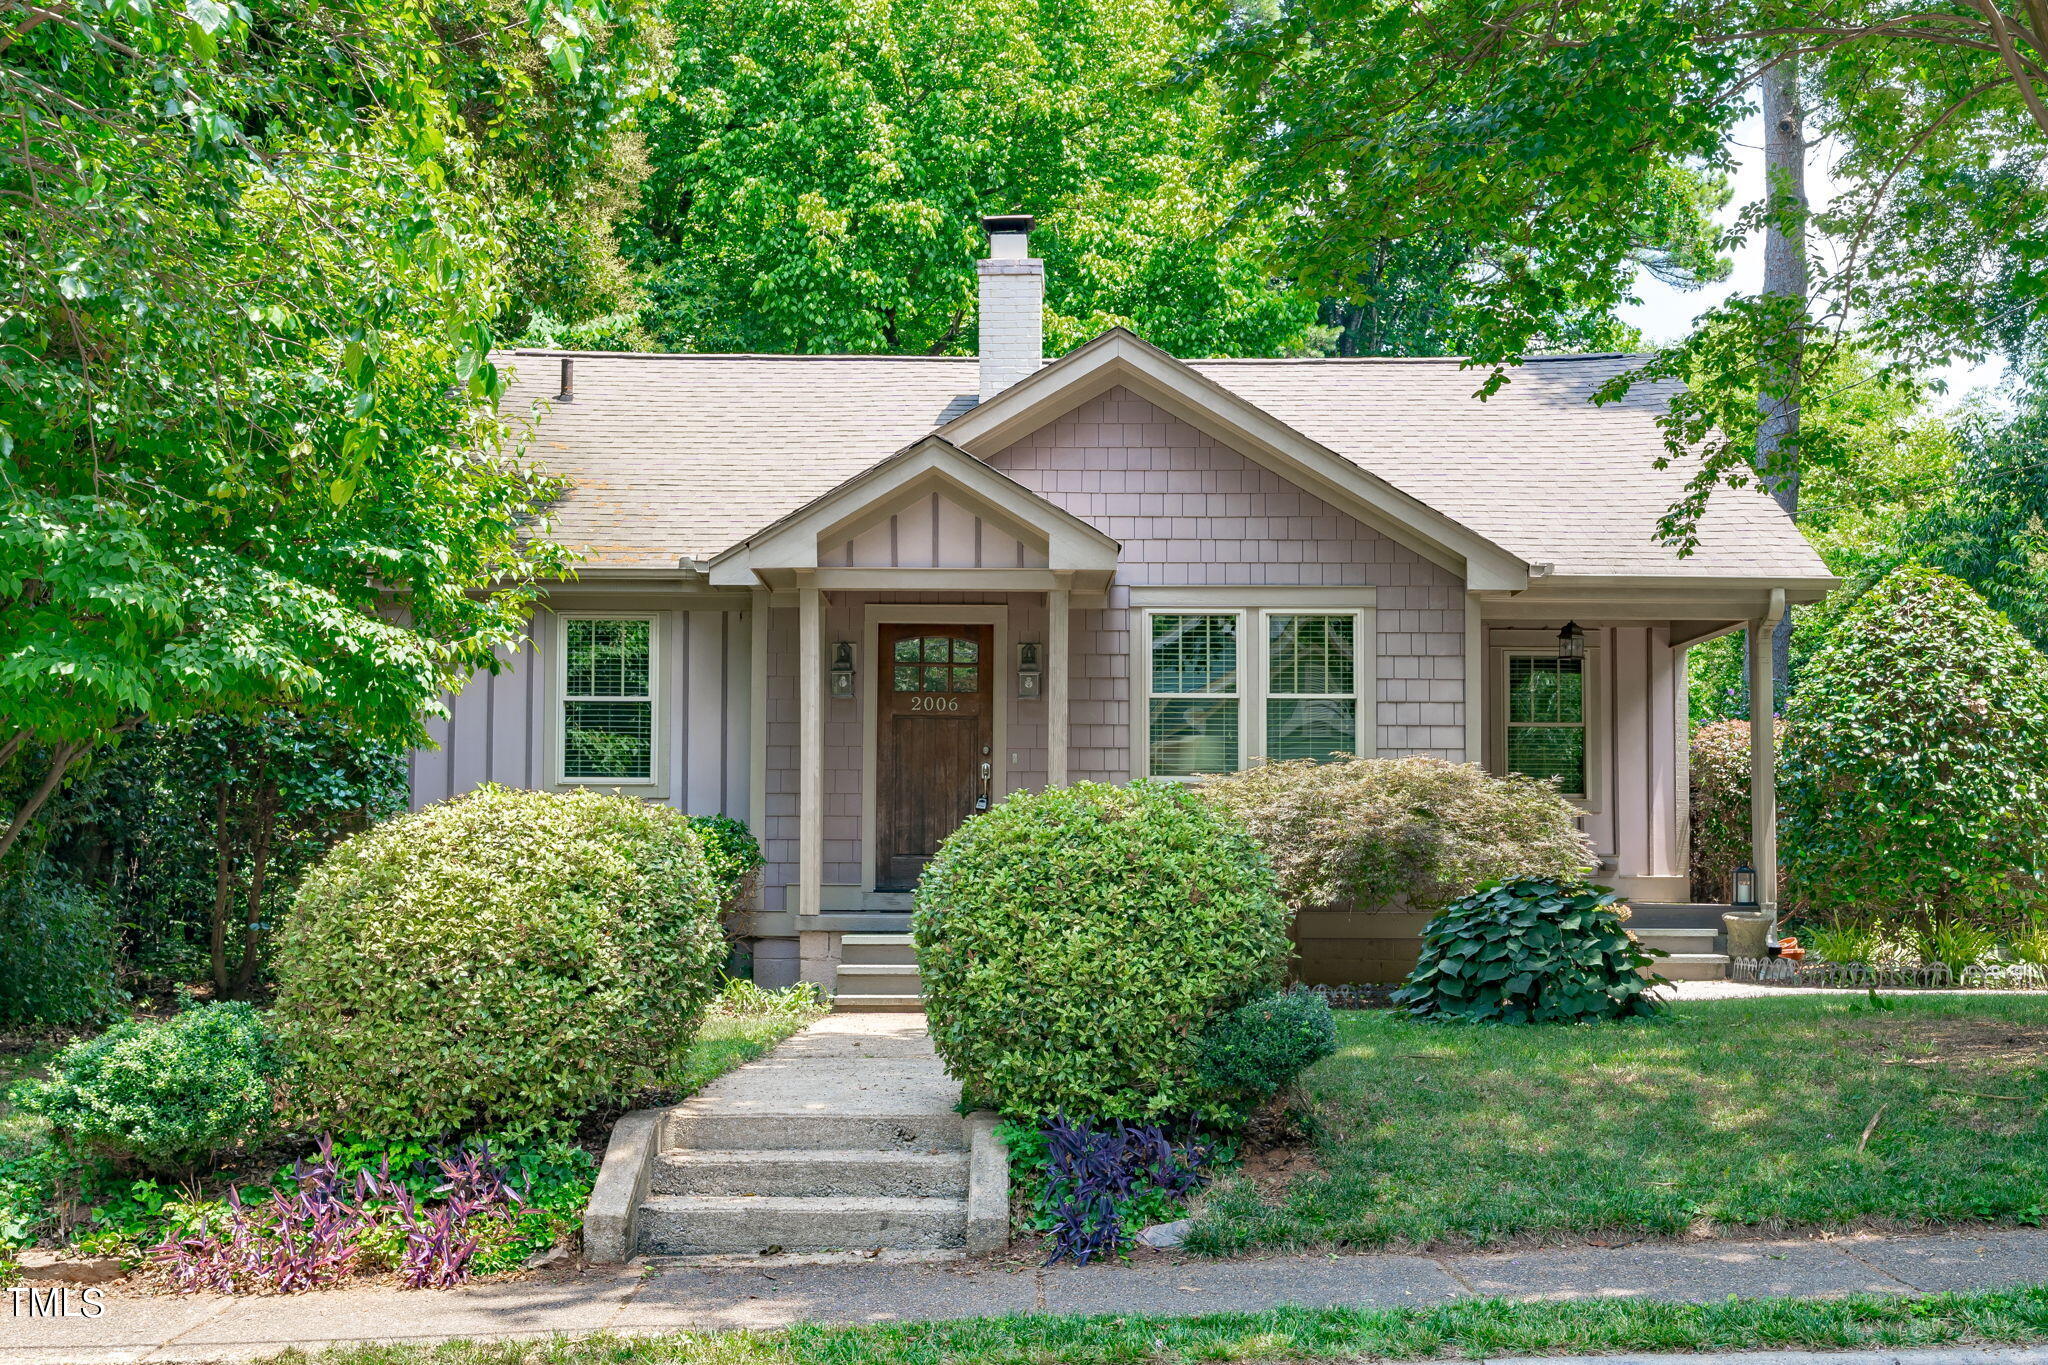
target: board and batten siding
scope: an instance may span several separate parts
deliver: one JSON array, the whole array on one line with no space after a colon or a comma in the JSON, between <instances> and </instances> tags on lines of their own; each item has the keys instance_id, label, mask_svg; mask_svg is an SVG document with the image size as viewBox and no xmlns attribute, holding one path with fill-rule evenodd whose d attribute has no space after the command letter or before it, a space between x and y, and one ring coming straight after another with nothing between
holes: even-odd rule
<instances>
[{"instance_id":1,"label":"board and batten siding","mask_svg":"<svg viewBox=\"0 0 2048 1365\"><path fill-rule=\"evenodd\" d=\"M1117 579L1106 608L1077 612L1072 638L1075 655L1070 772L1076 779L1128 780L1133 703L1129 665L1130 587L1291 587L1372 586L1376 591L1376 747L1380 755L1425 754L1454 759L1465 758L1464 584L1458 577L1133 393L1117 386L989 458L993 467L1121 542Z\"/></svg>"},{"instance_id":2,"label":"board and batten siding","mask_svg":"<svg viewBox=\"0 0 2048 1365\"><path fill-rule=\"evenodd\" d=\"M655 785L626 789L694 814L726 814L745 819L748 807L749 620L745 611L658 606L648 601L561 596L555 602L564 611L655 615L661 644L657 705L661 718ZM500 652L501 671L478 670L460 690L443 697L451 715L427 723L433 746L409 754L410 801L413 809L472 790L487 781L518 788L552 789L557 736L550 728L559 709L546 661L557 646L558 619L544 609L530 622L531 640L516 652Z\"/></svg>"}]
</instances>

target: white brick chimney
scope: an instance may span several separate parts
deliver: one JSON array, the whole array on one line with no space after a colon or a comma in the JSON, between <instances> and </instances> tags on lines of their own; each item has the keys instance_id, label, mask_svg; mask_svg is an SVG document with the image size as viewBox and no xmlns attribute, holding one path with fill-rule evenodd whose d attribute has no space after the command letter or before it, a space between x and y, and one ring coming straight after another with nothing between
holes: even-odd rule
<instances>
[{"instance_id":1,"label":"white brick chimney","mask_svg":"<svg viewBox=\"0 0 2048 1365\"><path fill-rule=\"evenodd\" d=\"M1044 262L1029 256L1027 239L1035 221L1028 215L985 216L982 223L989 236L989 257L978 262L979 284L979 385L982 402L1031 374L1043 364Z\"/></svg>"}]
</instances>

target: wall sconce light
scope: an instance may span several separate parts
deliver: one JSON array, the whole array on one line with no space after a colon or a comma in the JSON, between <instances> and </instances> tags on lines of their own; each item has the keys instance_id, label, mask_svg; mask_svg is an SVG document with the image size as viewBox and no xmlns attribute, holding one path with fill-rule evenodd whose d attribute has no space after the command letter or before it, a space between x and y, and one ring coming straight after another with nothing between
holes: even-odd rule
<instances>
[{"instance_id":1,"label":"wall sconce light","mask_svg":"<svg viewBox=\"0 0 2048 1365\"><path fill-rule=\"evenodd\" d=\"M1038 699L1042 694L1041 646L1033 641L1018 644L1017 696L1021 699Z\"/></svg>"},{"instance_id":2,"label":"wall sconce light","mask_svg":"<svg viewBox=\"0 0 2048 1365\"><path fill-rule=\"evenodd\" d=\"M852 699L855 694L855 645L847 640L833 643L829 679L829 696L834 699Z\"/></svg>"},{"instance_id":3,"label":"wall sconce light","mask_svg":"<svg viewBox=\"0 0 2048 1365\"><path fill-rule=\"evenodd\" d=\"M1584 657L1585 641L1585 631L1574 622L1569 620L1557 635L1557 652L1560 659L1580 659Z\"/></svg>"},{"instance_id":4,"label":"wall sconce light","mask_svg":"<svg viewBox=\"0 0 2048 1365\"><path fill-rule=\"evenodd\" d=\"M1758 906L1757 891L1757 875L1754 869L1745 863L1734 870L1731 877L1731 905L1752 908Z\"/></svg>"}]
</instances>

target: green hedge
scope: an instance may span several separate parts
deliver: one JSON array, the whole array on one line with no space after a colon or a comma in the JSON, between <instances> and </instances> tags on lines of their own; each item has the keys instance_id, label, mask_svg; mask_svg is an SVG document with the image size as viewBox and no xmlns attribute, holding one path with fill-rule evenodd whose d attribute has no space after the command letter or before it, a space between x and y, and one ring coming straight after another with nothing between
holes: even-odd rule
<instances>
[{"instance_id":1,"label":"green hedge","mask_svg":"<svg viewBox=\"0 0 2048 1365\"><path fill-rule=\"evenodd\" d=\"M394 820L338 846L306 879L280 941L278 1023L309 1116L335 1131L382 1137L435 1137L477 1130L520 1137L567 1129L586 1110L651 1085L686 1051L717 984L725 950L719 927L720 896L689 820L672 809L616 795L546 793L490 787Z\"/></svg>"},{"instance_id":2,"label":"green hedge","mask_svg":"<svg viewBox=\"0 0 2048 1365\"><path fill-rule=\"evenodd\" d=\"M1288 950L1287 921L1266 856L1242 827L1180 786L1149 782L1123 787L1083 782L1072 787L1018 794L962 825L942 846L919 882L913 923L933 1043L970 1100L1018 1117L1139 1118L1222 1110L1225 1104L1199 1076L1195 1042L1211 1019L1277 984Z\"/></svg>"},{"instance_id":3,"label":"green hedge","mask_svg":"<svg viewBox=\"0 0 2048 1365\"><path fill-rule=\"evenodd\" d=\"M1806 910L1925 922L1938 918L2019 919L2048 907L2048 659L1964 583L1932 569L1909 565L1893 571L1849 610L1805 667L1787 713L1781 765L1781 854L1789 898Z\"/></svg>"},{"instance_id":4,"label":"green hedge","mask_svg":"<svg viewBox=\"0 0 2048 1365\"><path fill-rule=\"evenodd\" d=\"M116 981L112 912L91 890L55 875L31 874L0 880L0 1027L20 1028L89 1026L111 1018L123 1000Z\"/></svg>"}]
</instances>

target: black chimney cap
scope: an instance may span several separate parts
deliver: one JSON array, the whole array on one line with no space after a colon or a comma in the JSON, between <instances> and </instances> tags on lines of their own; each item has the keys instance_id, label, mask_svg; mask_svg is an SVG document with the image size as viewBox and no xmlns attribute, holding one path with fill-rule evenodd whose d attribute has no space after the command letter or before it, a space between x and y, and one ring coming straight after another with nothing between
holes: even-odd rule
<instances>
[{"instance_id":1,"label":"black chimney cap","mask_svg":"<svg viewBox=\"0 0 2048 1365\"><path fill-rule=\"evenodd\" d=\"M1028 214L983 216L982 223L984 230L991 235L1006 233L1028 233L1033 230L1035 223L1033 216Z\"/></svg>"}]
</instances>

